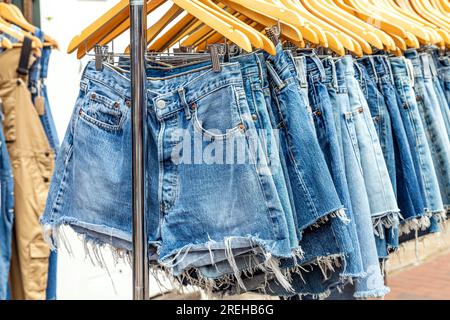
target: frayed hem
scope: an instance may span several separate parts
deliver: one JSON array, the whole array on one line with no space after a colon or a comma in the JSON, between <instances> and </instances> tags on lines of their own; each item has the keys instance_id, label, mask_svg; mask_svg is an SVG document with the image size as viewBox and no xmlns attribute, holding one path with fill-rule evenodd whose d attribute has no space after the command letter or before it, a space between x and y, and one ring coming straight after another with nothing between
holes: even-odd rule
<instances>
[{"instance_id":1,"label":"frayed hem","mask_svg":"<svg viewBox=\"0 0 450 320\"><path fill-rule=\"evenodd\" d=\"M339 219L346 225L348 225L351 221L348 217L346 213L346 209L345 208L341 208L332 212L317 220L311 225L306 228L311 230L314 231L320 228L328 223L332 219Z\"/></svg>"},{"instance_id":2,"label":"frayed hem","mask_svg":"<svg viewBox=\"0 0 450 320\"><path fill-rule=\"evenodd\" d=\"M420 217L417 217L402 221L402 223L400 226L399 230L399 234L400 236L407 235L413 232L424 231L425 231L431 227L431 221L430 216L431 215L427 214Z\"/></svg>"},{"instance_id":3,"label":"frayed hem","mask_svg":"<svg viewBox=\"0 0 450 320\"><path fill-rule=\"evenodd\" d=\"M233 253L233 241L242 241L244 238L231 237L219 242L211 241L205 244L199 245L189 245L174 251L160 260L160 267L166 271L167 276L172 278L181 279L181 283L185 282L209 292L221 287L230 287L233 285L237 286L236 290L240 290L247 291L243 278L250 278L257 272L261 272L267 275L272 275L282 287L289 292L293 292L292 286L280 266L282 258L297 259L304 257L304 252L300 249L292 251L290 256L276 256L272 253L276 250L264 241L253 237L249 237L244 239L249 240L249 247L257 254L263 258L263 263L255 259L250 263L250 267L246 268L239 267L236 261L236 257ZM203 276L199 268L195 266L191 266L185 267L183 272L178 275L174 275L174 268L181 263L189 254L193 250L209 250L211 259L211 266L215 266L214 255L213 251L217 248L222 248L225 252L226 260L232 272L217 278L212 279ZM215 246L215 249L210 249Z\"/></svg>"},{"instance_id":4,"label":"frayed hem","mask_svg":"<svg viewBox=\"0 0 450 320\"><path fill-rule=\"evenodd\" d=\"M395 229L399 227L400 223L400 221L404 219L403 218L400 212L401 211L391 211L393 212L388 212L377 216L372 218L372 221L374 230L374 234L382 239L385 239L385 230Z\"/></svg>"},{"instance_id":5,"label":"frayed hem","mask_svg":"<svg viewBox=\"0 0 450 320\"><path fill-rule=\"evenodd\" d=\"M375 290L365 291L357 292L354 294L354 298L357 299L363 300L368 299L376 299L383 298L391 292L390 288L389 288L385 286L384 288Z\"/></svg>"}]
</instances>

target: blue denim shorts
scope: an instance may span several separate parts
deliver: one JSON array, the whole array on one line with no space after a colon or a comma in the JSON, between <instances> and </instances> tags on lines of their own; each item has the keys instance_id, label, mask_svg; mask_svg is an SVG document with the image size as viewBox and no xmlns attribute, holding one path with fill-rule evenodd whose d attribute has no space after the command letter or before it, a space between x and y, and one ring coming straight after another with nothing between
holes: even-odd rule
<instances>
[{"instance_id":1,"label":"blue denim shorts","mask_svg":"<svg viewBox=\"0 0 450 320\"><path fill-rule=\"evenodd\" d=\"M406 57L411 60L413 67L415 80L414 83L414 88L422 122L424 126L428 142L430 147L434 165L439 183L443 203L446 209L450 208L450 142L446 131L445 126L437 97L433 87L432 76L430 69L429 59L426 54L420 55L414 50L407 50ZM444 218L443 213L436 213L434 216L434 221Z\"/></svg>"},{"instance_id":2,"label":"blue denim shorts","mask_svg":"<svg viewBox=\"0 0 450 320\"><path fill-rule=\"evenodd\" d=\"M411 222L414 227L418 219L428 225L425 215L425 203L423 198L422 185L422 181L419 177L416 172L407 134L402 120L390 64L387 56L376 55L378 56L369 56L359 60L360 65L364 67L371 80L376 84L384 99L386 108L392 127L391 133L393 142L393 149L388 152L395 155L395 168L394 188L397 198L397 202L401 211L404 220L402 229L406 233L411 232Z\"/></svg>"},{"instance_id":3,"label":"blue denim shorts","mask_svg":"<svg viewBox=\"0 0 450 320\"><path fill-rule=\"evenodd\" d=\"M425 200L425 204L427 211L434 215L441 214L444 210L438 179L433 162L430 146L428 142L424 125L422 121L415 93L414 92L415 80L413 67L410 61L405 58L396 58L390 58L390 63L392 67L397 95L399 102L401 114L411 150L415 167L423 189L422 193Z\"/></svg>"},{"instance_id":4,"label":"blue denim shorts","mask_svg":"<svg viewBox=\"0 0 450 320\"><path fill-rule=\"evenodd\" d=\"M258 170L255 149L257 139L254 121L247 102L240 65L232 63L222 65L222 72L216 73L206 67L164 78L149 78L147 86L148 90L147 125L147 205L146 210L150 251L157 253L160 264L173 273L181 263L186 266L184 270L228 260L236 275L239 271L235 263L233 251L246 252L254 250L264 255L266 266L277 268L277 258L291 258L292 252L285 216L272 177ZM80 92L70 125L61 148L46 210L42 220L54 244L58 244L59 226L66 224L85 236L86 243L96 245L109 244L119 250L131 251L131 149L130 82L127 74L107 65L100 71L96 71L94 62L90 62L83 73ZM205 263L205 255L211 258Z\"/></svg>"}]
</instances>

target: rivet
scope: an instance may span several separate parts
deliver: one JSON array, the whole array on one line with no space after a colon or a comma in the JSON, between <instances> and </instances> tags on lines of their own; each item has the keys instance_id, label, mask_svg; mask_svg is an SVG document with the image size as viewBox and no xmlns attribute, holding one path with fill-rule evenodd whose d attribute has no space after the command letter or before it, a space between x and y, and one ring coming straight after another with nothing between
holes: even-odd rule
<instances>
[{"instance_id":1,"label":"rivet","mask_svg":"<svg viewBox=\"0 0 450 320\"><path fill-rule=\"evenodd\" d=\"M46 184L47 183L50 181L48 177L44 177L43 180Z\"/></svg>"},{"instance_id":2,"label":"rivet","mask_svg":"<svg viewBox=\"0 0 450 320\"><path fill-rule=\"evenodd\" d=\"M359 114L360 113L363 113L364 109L362 107L358 109Z\"/></svg>"},{"instance_id":3,"label":"rivet","mask_svg":"<svg viewBox=\"0 0 450 320\"><path fill-rule=\"evenodd\" d=\"M49 151L48 153L47 151L45 154L45 157L49 157L50 155Z\"/></svg>"},{"instance_id":4,"label":"rivet","mask_svg":"<svg viewBox=\"0 0 450 320\"><path fill-rule=\"evenodd\" d=\"M241 130L245 130L245 125L241 123L239 126L240 131Z\"/></svg>"},{"instance_id":5,"label":"rivet","mask_svg":"<svg viewBox=\"0 0 450 320\"><path fill-rule=\"evenodd\" d=\"M127 107L131 107L131 102L132 101L128 100L127 99L126 104Z\"/></svg>"},{"instance_id":6,"label":"rivet","mask_svg":"<svg viewBox=\"0 0 450 320\"><path fill-rule=\"evenodd\" d=\"M164 109L166 106L166 102L163 100L158 100L156 104L157 106L157 108L162 109Z\"/></svg>"},{"instance_id":7,"label":"rivet","mask_svg":"<svg viewBox=\"0 0 450 320\"><path fill-rule=\"evenodd\" d=\"M20 86L22 82L21 81L19 78L16 82L17 85Z\"/></svg>"},{"instance_id":8,"label":"rivet","mask_svg":"<svg viewBox=\"0 0 450 320\"><path fill-rule=\"evenodd\" d=\"M115 102L114 104L114 108L116 108L116 109L120 107L120 103L119 102Z\"/></svg>"},{"instance_id":9,"label":"rivet","mask_svg":"<svg viewBox=\"0 0 450 320\"><path fill-rule=\"evenodd\" d=\"M196 110L197 109L197 105L195 104L196 103L192 104L191 108L193 109L191 110Z\"/></svg>"},{"instance_id":10,"label":"rivet","mask_svg":"<svg viewBox=\"0 0 450 320\"><path fill-rule=\"evenodd\" d=\"M255 114L254 115L253 113L252 118L255 122L258 118L259 117Z\"/></svg>"},{"instance_id":11,"label":"rivet","mask_svg":"<svg viewBox=\"0 0 450 320\"><path fill-rule=\"evenodd\" d=\"M91 96L92 99L96 99L97 97L97 96L94 92Z\"/></svg>"},{"instance_id":12,"label":"rivet","mask_svg":"<svg viewBox=\"0 0 450 320\"><path fill-rule=\"evenodd\" d=\"M322 115L321 111L319 110L316 112L316 116L321 117Z\"/></svg>"}]
</instances>

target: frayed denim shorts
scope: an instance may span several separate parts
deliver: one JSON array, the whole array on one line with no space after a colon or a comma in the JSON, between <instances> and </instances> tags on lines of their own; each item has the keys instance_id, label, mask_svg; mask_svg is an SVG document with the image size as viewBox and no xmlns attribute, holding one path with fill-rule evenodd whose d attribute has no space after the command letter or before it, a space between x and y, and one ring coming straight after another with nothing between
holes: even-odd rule
<instances>
[{"instance_id":1,"label":"frayed denim shorts","mask_svg":"<svg viewBox=\"0 0 450 320\"><path fill-rule=\"evenodd\" d=\"M186 267L180 273L190 269L227 261L236 274L241 271L234 258L235 253L255 252L263 256L265 270L277 269L277 258L292 258L292 251L285 215L272 176L258 169L257 162L258 139L253 118L248 105L239 63L221 64L222 71L218 73L206 67L163 78L149 78L147 85L147 143L146 210L150 251L158 257L159 264L173 272L180 264ZM97 71L93 61L87 65L82 77L80 93L59 155L46 209L42 219L48 239L56 248L64 238L59 227L68 224L84 237L85 243L96 248L102 245L111 245L118 253L131 251L132 218L131 197L131 140L130 81L127 73L106 64L101 71Z\"/></svg>"}]
</instances>

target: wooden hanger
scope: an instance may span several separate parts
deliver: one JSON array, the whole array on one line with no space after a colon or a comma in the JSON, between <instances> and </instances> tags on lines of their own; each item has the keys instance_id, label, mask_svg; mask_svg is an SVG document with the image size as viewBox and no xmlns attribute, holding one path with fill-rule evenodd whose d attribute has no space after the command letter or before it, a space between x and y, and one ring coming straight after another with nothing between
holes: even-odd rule
<instances>
[{"instance_id":1,"label":"wooden hanger","mask_svg":"<svg viewBox=\"0 0 450 320\"><path fill-rule=\"evenodd\" d=\"M211 14L211 11L205 10L203 6L199 6L195 1L187 0L173 0L174 3L185 10L189 13L194 16L205 24L209 26L215 30L223 36L240 47L244 50L248 52L252 52L252 45L248 37L241 31L234 28L230 24Z\"/></svg>"},{"instance_id":2,"label":"wooden hanger","mask_svg":"<svg viewBox=\"0 0 450 320\"><path fill-rule=\"evenodd\" d=\"M442 15L446 15L448 14L445 10L445 9L439 0L430 0L431 3L435 9L439 10Z\"/></svg>"},{"instance_id":3,"label":"wooden hanger","mask_svg":"<svg viewBox=\"0 0 450 320\"><path fill-rule=\"evenodd\" d=\"M345 0L334 0L335 4L340 7L344 10L364 21L384 31L390 35L395 35L403 39L407 38L406 30L379 17L375 17L372 15L368 15L363 11L346 3Z\"/></svg>"},{"instance_id":4,"label":"wooden hanger","mask_svg":"<svg viewBox=\"0 0 450 320\"><path fill-rule=\"evenodd\" d=\"M354 32L343 26L341 23L343 19L342 18L338 19L334 15L330 15L323 12L323 8L317 8L317 1L302 0L303 5L312 13L321 19L326 21L337 28L344 32L348 34L353 38L361 45L362 49L365 54L372 54L372 50L371 46L368 41L367 41L358 34ZM383 48L380 41L379 47Z\"/></svg>"},{"instance_id":5,"label":"wooden hanger","mask_svg":"<svg viewBox=\"0 0 450 320\"><path fill-rule=\"evenodd\" d=\"M298 13L305 21L305 26L300 30L304 36L305 39L312 43L316 43L324 47L328 47L328 38L324 28L318 24L314 17L306 10L297 4L293 1L277 0L272 0L272 2L277 4L277 5L286 7L286 8ZM318 42L319 43L315 42L315 41L317 36Z\"/></svg>"},{"instance_id":6,"label":"wooden hanger","mask_svg":"<svg viewBox=\"0 0 450 320\"><path fill-rule=\"evenodd\" d=\"M9 49L13 48L12 44L10 40L4 37L2 37L0 36L1 41L0 42L1 47L5 49Z\"/></svg>"},{"instance_id":7,"label":"wooden hanger","mask_svg":"<svg viewBox=\"0 0 450 320\"><path fill-rule=\"evenodd\" d=\"M109 43L118 37L130 27L129 10L128 1L124 1L128 3L124 6L117 7L122 3L119 3L94 22L84 30L83 30L81 35L74 37L71 42L68 49L69 54L78 48L77 55L78 59L82 58L98 44L105 45ZM151 0L146 3L146 7L147 15L154 11L167 1L165 0ZM90 31L92 34L88 35Z\"/></svg>"},{"instance_id":8,"label":"wooden hanger","mask_svg":"<svg viewBox=\"0 0 450 320\"><path fill-rule=\"evenodd\" d=\"M429 6L429 2L417 0L410 0L412 7L415 9L416 13L423 17L426 20L434 24L435 25L440 27L449 32L450 28L450 23L448 23L448 17L441 17L441 16L438 11L433 8Z\"/></svg>"},{"instance_id":9,"label":"wooden hanger","mask_svg":"<svg viewBox=\"0 0 450 320\"><path fill-rule=\"evenodd\" d=\"M382 0L378 2L388 10L391 10L401 15L404 15L410 19L414 20L420 25L427 29L430 34L432 43L442 42L443 40L439 33L436 32L437 26L430 23L419 16L416 13L407 11L408 10L403 9L394 2L389 0Z\"/></svg>"},{"instance_id":10,"label":"wooden hanger","mask_svg":"<svg viewBox=\"0 0 450 320\"><path fill-rule=\"evenodd\" d=\"M34 50L35 54L37 57L41 57L41 53L42 43L38 38L31 35L20 30L19 30L12 28L0 15L0 32L4 34L6 34L13 38L17 40L17 43L12 44L9 40L5 38L6 44L11 43L12 47L18 47L22 46L22 44L25 38L28 38L32 40L32 48L36 50Z\"/></svg>"},{"instance_id":11,"label":"wooden hanger","mask_svg":"<svg viewBox=\"0 0 450 320\"><path fill-rule=\"evenodd\" d=\"M353 25L361 28L362 32L367 34L367 39L373 46L377 47L377 43L381 43L385 48L395 50L395 44L392 38L387 34L379 29L374 27L366 22L362 21L358 18L342 9L338 6L331 0L325 0L319 3L322 3L325 9L331 10L337 13L353 24L349 24L349 28Z\"/></svg>"},{"instance_id":12,"label":"wooden hanger","mask_svg":"<svg viewBox=\"0 0 450 320\"><path fill-rule=\"evenodd\" d=\"M171 47L177 43L181 39L192 32L191 29L199 23L202 24L202 22L197 20L194 16L188 14L179 21L179 22L170 28L165 34L161 35L153 42L147 50L155 52L160 52L165 50Z\"/></svg>"},{"instance_id":13,"label":"wooden hanger","mask_svg":"<svg viewBox=\"0 0 450 320\"><path fill-rule=\"evenodd\" d=\"M96 42L94 44L106 45L111 42L122 34L130 28L130 19L126 19L126 20L108 34L107 36L100 40L99 39L95 39ZM149 2L148 2L146 6L147 14L151 13L157 9L167 1L165 0L153 0ZM91 50L92 48L88 49Z\"/></svg>"},{"instance_id":14,"label":"wooden hanger","mask_svg":"<svg viewBox=\"0 0 450 320\"><path fill-rule=\"evenodd\" d=\"M15 25L25 31L36 35L36 27L28 22L25 18L20 10L15 6L11 4L4 3L0 3L0 16L5 20ZM51 45L55 48L59 48L58 43L48 35L44 35L44 41ZM34 36L30 35L37 48L38 47L42 49L43 45L40 39Z\"/></svg>"},{"instance_id":15,"label":"wooden hanger","mask_svg":"<svg viewBox=\"0 0 450 320\"><path fill-rule=\"evenodd\" d=\"M146 31L146 34L147 44L151 43L163 29L175 19L182 13L184 12L184 10L176 5L172 5L164 15L154 24ZM125 53L129 54L130 50L130 45L125 49Z\"/></svg>"},{"instance_id":16,"label":"wooden hanger","mask_svg":"<svg viewBox=\"0 0 450 320\"><path fill-rule=\"evenodd\" d=\"M342 52L342 47L356 54L362 54L362 50L360 46L354 44L357 43L348 35L342 32L338 29L324 21L311 14L303 5L300 1L293 1L281 0L282 3L293 10L296 10L300 14L306 19L307 23L311 23L315 24L322 29L326 36L329 43L329 48L338 54L341 55L345 54L345 50Z\"/></svg>"},{"instance_id":17,"label":"wooden hanger","mask_svg":"<svg viewBox=\"0 0 450 320\"><path fill-rule=\"evenodd\" d=\"M403 28L410 33L415 35L422 44L427 45L431 44L430 37L428 33L421 27L416 24L415 22L400 15L391 12L379 6L373 5L373 3L367 0L346 0L346 3L364 12L371 17L381 17L385 20L389 21L391 24L395 24Z\"/></svg>"},{"instance_id":18,"label":"wooden hanger","mask_svg":"<svg viewBox=\"0 0 450 320\"><path fill-rule=\"evenodd\" d=\"M220 0L220 2L226 5L231 9L236 12L266 27L274 26L280 23L282 33L283 33L293 41L297 42L301 42L303 39L303 35L300 30L300 26L286 22L260 12L256 10L249 9L248 7L240 5L235 3L230 0Z\"/></svg>"},{"instance_id":19,"label":"wooden hanger","mask_svg":"<svg viewBox=\"0 0 450 320\"><path fill-rule=\"evenodd\" d=\"M448 0L438 0L443 8L447 13L450 13L450 2L449 4Z\"/></svg>"},{"instance_id":20,"label":"wooden hanger","mask_svg":"<svg viewBox=\"0 0 450 320\"><path fill-rule=\"evenodd\" d=\"M242 31L247 35L255 48L262 49L272 55L276 55L276 49L274 44L269 38L234 16L210 0L195 0L203 3L209 7L210 11L215 11L219 14L222 19L226 19L229 23L235 27L242 27Z\"/></svg>"}]
</instances>

